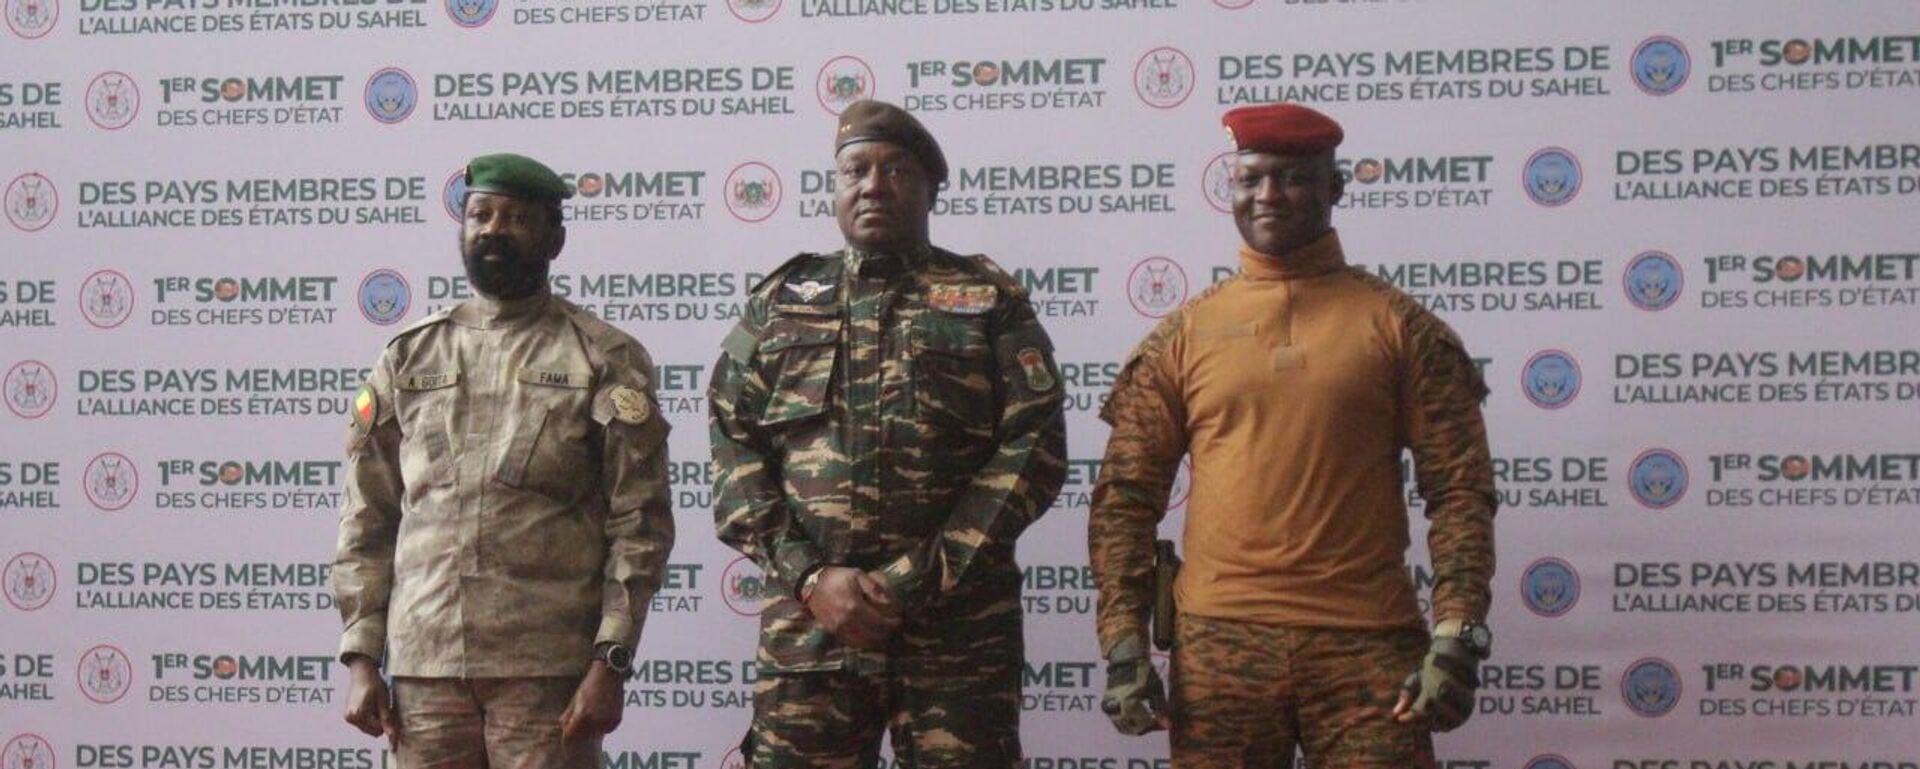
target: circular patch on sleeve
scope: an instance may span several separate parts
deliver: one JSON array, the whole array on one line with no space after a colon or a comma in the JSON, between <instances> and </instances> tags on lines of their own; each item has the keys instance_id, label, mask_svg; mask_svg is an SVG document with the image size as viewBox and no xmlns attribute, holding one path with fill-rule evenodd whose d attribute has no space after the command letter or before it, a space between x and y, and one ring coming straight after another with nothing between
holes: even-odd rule
<instances>
[{"instance_id":1,"label":"circular patch on sleeve","mask_svg":"<svg viewBox=\"0 0 1920 769\"><path fill-rule=\"evenodd\" d=\"M612 390L609 397L614 409L615 418L630 424L641 424L649 417L651 410L649 402L645 395L638 390L625 385L619 385Z\"/></svg>"}]
</instances>

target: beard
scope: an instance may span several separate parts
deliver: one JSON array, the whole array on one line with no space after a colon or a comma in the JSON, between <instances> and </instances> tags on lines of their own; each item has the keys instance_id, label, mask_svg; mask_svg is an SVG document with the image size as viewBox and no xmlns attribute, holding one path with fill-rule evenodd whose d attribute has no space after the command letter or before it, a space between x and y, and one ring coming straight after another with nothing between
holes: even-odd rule
<instances>
[{"instance_id":1,"label":"beard","mask_svg":"<svg viewBox=\"0 0 1920 769\"><path fill-rule=\"evenodd\" d=\"M547 284L550 266L550 260L536 258L525 253L509 240L492 237L484 237L462 245L462 259L466 274L476 291L494 299L518 299L531 296Z\"/></svg>"}]
</instances>

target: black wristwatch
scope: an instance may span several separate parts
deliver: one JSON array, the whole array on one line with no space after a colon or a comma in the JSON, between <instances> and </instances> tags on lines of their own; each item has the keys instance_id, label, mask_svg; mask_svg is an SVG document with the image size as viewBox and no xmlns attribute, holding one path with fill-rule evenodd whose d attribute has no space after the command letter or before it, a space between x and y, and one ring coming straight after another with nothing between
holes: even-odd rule
<instances>
[{"instance_id":1,"label":"black wristwatch","mask_svg":"<svg viewBox=\"0 0 1920 769\"><path fill-rule=\"evenodd\" d=\"M606 664L610 671L625 677L632 670L633 656L632 651L623 645L616 643L603 643L596 646L594 658Z\"/></svg>"},{"instance_id":2,"label":"black wristwatch","mask_svg":"<svg viewBox=\"0 0 1920 769\"><path fill-rule=\"evenodd\" d=\"M1484 622L1476 621L1466 621L1461 627L1458 638L1481 660L1487 659L1491 655L1492 634L1490 629Z\"/></svg>"}]
</instances>

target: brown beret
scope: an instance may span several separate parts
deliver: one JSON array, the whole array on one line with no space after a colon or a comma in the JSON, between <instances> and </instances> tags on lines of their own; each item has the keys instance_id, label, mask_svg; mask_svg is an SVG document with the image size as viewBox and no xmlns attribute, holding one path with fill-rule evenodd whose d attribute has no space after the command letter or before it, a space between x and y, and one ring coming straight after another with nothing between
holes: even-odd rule
<instances>
[{"instance_id":1,"label":"brown beret","mask_svg":"<svg viewBox=\"0 0 1920 769\"><path fill-rule=\"evenodd\" d=\"M1343 128L1331 118L1315 110L1298 104L1281 103L1241 107L1228 111L1221 120L1239 151L1265 152L1286 155L1309 155L1331 151L1343 141Z\"/></svg>"},{"instance_id":2,"label":"brown beret","mask_svg":"<svg viewBox=\"0 0 1920 769\"><path fill-rule=\"evenodd\" d=\"M948 169L944 156L937 142L919 121L908 112L894 105L876 100L861 100L850 105L841 113L835 143L835 154L848 145L864 141L881 141L899 145L917 158L936 186L947 179Z\"/></svg>"}]
</instances>

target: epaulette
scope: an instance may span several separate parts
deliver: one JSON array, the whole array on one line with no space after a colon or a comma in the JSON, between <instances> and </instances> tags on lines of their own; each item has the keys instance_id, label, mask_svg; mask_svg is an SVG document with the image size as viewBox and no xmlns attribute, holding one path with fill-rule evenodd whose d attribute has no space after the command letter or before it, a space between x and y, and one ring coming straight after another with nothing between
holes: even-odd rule
<instances>
[{"instance_id":1,"label":"epaulette","mask_svg":"<svg viewBox=\"0 0 1920 769\"><path fill-rule=\"evenodd\" d=\"M790 258L769 272L759 281L754 284L748 291L749 296L759 293L762 289L775 281L787 271L798 265L805 260L822 256L822 254L807 252L801 252Z\"/></svg>"},{"instance_id":2,"label":"epaulette","mask_svg":"<svg viewBox=\"0 0 1920 769\"><path fill-rule=\"evenodd\" d=\"M1029 293L1025 287L1009 273L984 254L973 254L962 257L974 266L982 275L1008 295L1017 299L1026 299Z\"/></svg>"},{"instance_id":3,"label":"epaulette","mask_svg":"<svg viewBox=\"0 0 1920 769\"><path fill-rule=\"evenodd\" d=\"M387 345L390 346L400 340L429 327L439 324L449 319L456 305L447 305L398 331L388 340Z\"/></svg>"},{"instance_id":4,"label":"epaulette","mask_svg":"<svg viewBox=\"0 0 1920 769\"><path fill-rule=\"evenodd\" d=\"M566 307L568 319L581 334L598 350L604 353L616 350L630 341L631 336L606 321L578 306L568 303Z\"/></svg>"}]
</instances>

